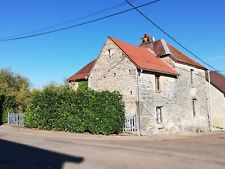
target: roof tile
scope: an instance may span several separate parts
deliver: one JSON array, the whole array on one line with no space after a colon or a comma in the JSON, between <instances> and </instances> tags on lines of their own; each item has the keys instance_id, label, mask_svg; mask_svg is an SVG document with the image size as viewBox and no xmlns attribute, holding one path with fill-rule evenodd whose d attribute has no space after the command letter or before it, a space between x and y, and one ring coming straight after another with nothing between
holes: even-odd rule
<instances>
[{"instance_id":1,"label":"roof tile","mask_svg":"<svg viewBox=\"0 0 225 169\"><path fill-rule=\"evenodd\" d=\"M71 81L75 81L84 79L89 76L89 74L96 61L97 60L94 60L92 61L84 67L81 69L76 73L69 78L68 79L69 83Z\"/></svg>"},{"instance_id":2,"label":"roof tile","mask_svg":"<svg viewBox=\"0 0 225 169\"><path fill-rule=\"evenodd\" d=\"M219 90L225 95L225 76L215 71L210 71L210 83ZM206 78L208 81L208 77L206 74Z\"/></svg>"},{"instance_id":3,"label":"roof tile","mask_svg":"<svg viewBox=\"0 0 225 169\"><path fill-rule=\"evenodd\" d=\"M176 70L171 66L158 57L157 57L155 53L149 49L142 47L131 45L127 43L121 41L111 37L108 37L129 57L129 58L133 63L141 69L163 73L175 75L177 74Z\"/></svg>"},{"instance_id":4,"label":"roof tile","mask_svg":"<svg viewBox=\"0 0 225 169\"><path fill-rule=\"evenodd\" d=\"M168 42L167 45L171 53L175 58L178 62L184 63L190 65L203 69L207 69L205 67L193 60L189 57L177 49L170 44Z\"/></svg>"}]
</instances>

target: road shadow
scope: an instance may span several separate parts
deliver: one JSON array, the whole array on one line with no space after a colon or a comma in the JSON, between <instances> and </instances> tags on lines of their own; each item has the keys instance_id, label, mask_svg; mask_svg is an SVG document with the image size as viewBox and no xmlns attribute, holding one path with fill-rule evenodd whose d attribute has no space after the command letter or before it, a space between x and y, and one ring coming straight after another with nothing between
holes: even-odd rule
<instances>
[{"instance_id":1,"label":"road shadow","mask_svg":"<svg viewBox=\"0 0 225 169\"><path fill-rule=\"evenodd\" d=\"M80 163L84 161L84 157L79 157L62 154L46 150L33 147L21 144L8 141L0 139L0 169L62 169L63 163L66 162L70 162L79 164Z\"/></svg>"}]
</instances>

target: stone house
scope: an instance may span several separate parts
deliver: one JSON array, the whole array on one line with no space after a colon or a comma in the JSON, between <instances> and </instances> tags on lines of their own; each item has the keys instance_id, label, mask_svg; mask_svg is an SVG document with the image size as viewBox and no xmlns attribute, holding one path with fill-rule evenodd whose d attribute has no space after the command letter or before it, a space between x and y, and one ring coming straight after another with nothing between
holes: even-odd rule
<instances>
[{"instance_id":1,"label":"stone house","mask_svg":"<svg viewBox=\"0 0 225 169\"><path fill-rule=\"evenodd\" d=\"M210 94L210 105L211 119L212 127L221 129L225 129L225 76L217 72L213 71L211 71L210 74L210 86L209 90ZM206 77L208 77L207 75ZM208 78L207 79L208 81Z\"/></svg>"},{"instance_id":2,"label":"stone house","mask_svg":"<svg viewBox=\"0 0 225 169\"><path fill-rule=\"evenodd\" d=\"M209 120L208 116L209 112L208 101L207 82L205 79L206 68L190 58L164 40L160 39L155 41L149 35L145 34L139 46L135 46L119 40L112 37L108 37L97 59L91 62L68 79L69 84L72 88L76 89L80 81L88 81L88 85L91 89L98 90L118 91L123 95L123 99L125 106L126 123L125 130L137 131L141 134L165 133L191 131L207 131L209 127Z\"/></svg>"}]
</instances>

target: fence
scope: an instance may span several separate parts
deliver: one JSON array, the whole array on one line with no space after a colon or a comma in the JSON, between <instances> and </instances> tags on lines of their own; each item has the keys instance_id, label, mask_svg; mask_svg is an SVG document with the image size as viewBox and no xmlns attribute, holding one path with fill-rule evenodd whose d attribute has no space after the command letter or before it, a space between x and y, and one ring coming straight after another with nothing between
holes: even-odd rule
<instances>
[{"instance_id":1,"label":"fence","mask_svg":"<svg viewBox=\"0 0 225 169\"><path fill-rule=\"evenodd\" d=\"M24 126L24 113L8 113L8 123L9 125L20 126Z\"/></svg>"},{"instance_id":2,"label":"fence","mask_svg":"<svg viewBox=\"0 0 225 169\"><path fill-rule=\"evenodd\" d=\"M137 131L137 130L136 115L130 116L132 115L127 115L125 118L125 125L123 131L126 132L132 132Z\"/></svg>"}]
</instances>

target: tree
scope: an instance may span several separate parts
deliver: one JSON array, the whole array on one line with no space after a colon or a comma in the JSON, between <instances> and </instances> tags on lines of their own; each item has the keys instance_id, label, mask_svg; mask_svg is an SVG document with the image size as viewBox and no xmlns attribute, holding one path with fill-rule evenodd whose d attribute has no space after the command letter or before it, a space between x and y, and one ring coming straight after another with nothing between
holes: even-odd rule
<instances>
[{"instance_id":1,"label":"tree","mask_svg":"<svg viewBox=\"0 0 225 169\"><path fill-rule=\"evenodd\" d=\"M28 102L30 94L30 84L27 78L24 77L20 75L17 75L10 70L8 69L0 69L0 93L1 99L0 112L4 113L2 114L7 114L7 111L22 112L25 110L28 104ZM2 115L3 119L5 116L6 115Z\"/></svg>"}]
</instances>

